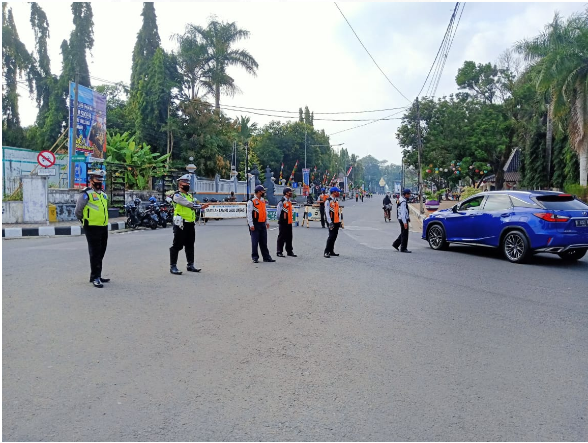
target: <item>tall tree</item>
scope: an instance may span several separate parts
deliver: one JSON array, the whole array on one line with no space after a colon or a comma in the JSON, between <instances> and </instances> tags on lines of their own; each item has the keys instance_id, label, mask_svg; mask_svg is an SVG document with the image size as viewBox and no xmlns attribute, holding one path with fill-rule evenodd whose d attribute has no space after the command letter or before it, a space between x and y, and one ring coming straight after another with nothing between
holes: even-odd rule
<instances>
[{"instance_id":1,"label":"tall tree","mask_svg":"<svg viewBox=\"0 0 588 443\"><path fill-rule=\"evenodd\" d=\"M232 48L236 43L249 37L249 31L238 28L235 22L227 23L212 19L206 27L193 26L194 31L200 34L208 49L209 60L209 67L204 85L214 94L216 111L220 112L220 98L221 94L232 96L239 90L232 77L228 75L227 69L231 66L237 66L243 68L250 74L255 76L258 68L258 63L247 50Z\"/></svg>"},{"instance_id":2,"label":"tall tree","mask_svg":"<svg viewBox=\"0 0 588 443\"><path fill-rule=\"evenodd\" d=\"M157 50L161 45L160 37L158 32L157 19L153 2L145 2L143 8L141 15L143 18L142 26L137 36L137 39L133 51L132 59L131 82L130 86L131 90L131 96L135 93L139 85L140 80L143 80L147 74L152 60Z\"/></svg>"},{"instance_id":3,"label":"tall tree","mask_svg":"<svg viewBox=\"0 0 588 443\"><path fill-rule=\"evenodd\" d=\"M568 20L564 20L556 13L552 22L546 26L544 31L533 39L517 43L516 48L537 70L539 74L536 78L536 86L537 90L550 96L551 113L555 121L561 121L567 118L571 145L578 154L580 162L580 185L588 186L588 23L588 8L584 13L572 15Z\"/></svg>"},{"instance_id":4,"label":"tall tree","mask_svg":"<svg viewBox=\"0 0 588 443\"><path fill-rule=\"evenodd\" d=\"M195 30L194 25L188 24L183 35L176 34L172 37L178 42L179 46L177 53L178 67L182 77L182 88L181 95L183 99L193 100L198 97L203 86L203 81L207 76L207 69L209 65L210 59L206 45L203 41L199 33ZM203 88L204 95L210 92L208 88Z\"/></svg>"},{"instance_id":5,"label":"tall tree","mask_svg":"<svg viewBox=\"0 0 588 443\"><path fill-rule=\"evenodd\" d=\"M73 20L74 28L71 32L69 42L64 40L62 43L62 53L67 59L61 76L68 81L73 81L78 74L79 83L87 87L91 87L91 80L86 55L93 48L94 42L93 25L94 27L92 7L90 2L74 2L71 7L73 15Z\"/></svg>"}]
</instances>

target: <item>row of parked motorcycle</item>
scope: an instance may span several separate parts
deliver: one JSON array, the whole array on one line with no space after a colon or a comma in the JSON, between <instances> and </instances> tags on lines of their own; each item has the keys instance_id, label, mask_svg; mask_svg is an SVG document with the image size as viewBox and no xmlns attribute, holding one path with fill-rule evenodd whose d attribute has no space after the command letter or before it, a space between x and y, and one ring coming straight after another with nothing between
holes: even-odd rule
<instances>
[{"instance_id":1,"label":"row of parked motorcycle","mask_svg":"<svg viewBox=\"0 0 588 443\"><path fill-rule=\"evenodd\" d=\"M158 202L156 197L152 196L145 208L141 208L142 201L137 197L132 204L124 205L125 215L127 218L126 224L127 228L136 229L140 227L150 228L154 230L158 227L166 228L168 223L173 224L174 209L172 203L171 198L167 197L165 202Z\"/></svg>"}]
</instances>

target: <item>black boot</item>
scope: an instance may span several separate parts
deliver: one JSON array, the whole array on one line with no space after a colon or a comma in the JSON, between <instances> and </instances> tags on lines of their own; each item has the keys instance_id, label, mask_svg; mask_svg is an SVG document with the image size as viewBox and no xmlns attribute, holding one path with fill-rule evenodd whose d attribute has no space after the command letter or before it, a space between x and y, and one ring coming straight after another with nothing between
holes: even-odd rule
<instances>
[{"instance_id":1,"label":"black boot","mask_svg":"<svg viewBox=\"0 0 588 443\"><path fill-rule=\"evenodd\" d=\"M181 275L182 273L177 267L177 262L179 251L176 250L172 248L170 248L170 273L177 275Z\"/></svg>"},{"instance_id":2,"label":"black boot","mask_svg":"<svg viewBox=\"0 0 588 443\"><path fill-rule=\"evenodd\" d=\"M194 272L200 272L201 270L201 268L195 268L193 263L188 263L187 266L187 271Z\"/></svg>"}]
</instances>

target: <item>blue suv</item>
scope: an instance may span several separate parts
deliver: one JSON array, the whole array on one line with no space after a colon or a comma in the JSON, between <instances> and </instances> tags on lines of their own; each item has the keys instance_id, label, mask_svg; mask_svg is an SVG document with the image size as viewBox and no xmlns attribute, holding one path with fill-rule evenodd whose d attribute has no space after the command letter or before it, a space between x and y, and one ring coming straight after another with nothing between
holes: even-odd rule
<instances>
[{"instance_id":1,"label":"blue suv","mask_svg":"<svg viewBox=\"0 0 588 443\"><path fill-rule=\"evenodd\" d=\"M500 248L507 260L514 263L523 263L534 253L556 253L564 260L580 260L588 250L588 206L571 195L552 191L491 191L477 194L455 205L451 208L435 212L425 219L423 225L422 239L427 240L433 250L445 250L450 243Z\"/></svg>"}]
</instances>

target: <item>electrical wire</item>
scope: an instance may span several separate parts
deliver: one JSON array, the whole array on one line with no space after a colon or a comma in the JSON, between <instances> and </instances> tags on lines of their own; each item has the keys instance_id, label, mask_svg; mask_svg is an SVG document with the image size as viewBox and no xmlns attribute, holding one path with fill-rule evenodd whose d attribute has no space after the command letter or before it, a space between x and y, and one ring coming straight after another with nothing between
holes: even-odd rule
<instances>
[{"instance_id":1,"label":"electrical wire","mask_svg":"<svg viewBox=\"0 0 588 443\"><path fill-rule=\"evenodd\" d=\"M381 119L374 120L369 123L368 123L343 130L328 134L329 137L340 133L355 129L375 123L386 119L387 120L401 120L402 118L403 117L393 118L389 118L391 117L405 111L406 110L410 108L406 108L406 109L399 111Z\"/></svg>"},{"instance_id":2,"label":"electrical wire","mask_svg":"<svg viewBox=\"0 0 588 443\"><path fill-rule=\"evenodd\" d=\"M445 55L441 69L441 73L442 73L450 51L460 22L463 11L465 7L465 3L463 3L459 18L455 27L453 34L449 43L448 48ZM440 80L441 75L440 73L432 96L434 97Z\"/></svg>"},{"instance_id":3,"label":"electrical wire","mask_svg":"<svg viewBox=\"0 0 588 443\"><path fill-rule=\"evenodd\" d=\"M260 113L252 111L246 111L239 109L232 109L232 106L226 105L221 108L231 112L237 112L241 113L258 115L282 118L295 119L300 118L296 116L283 116L274 114L270 114ZM313 121L327 121L344 122L367 121L374 121L374 119L332 119L318 118L314 118ZM383 118L378 120L385 120L388 118Z\"/></svg>"},{"instance_id":4,"label":"electrical wire","mask_svg":"<svg viewBox=\"0 0 588 443\"><path fill-rule=\"evenodd\" d=\"M397 92L408 101L411 102L390 80L384 72L377 63L365 46L343 13L335 1L335 5L349 26L360 43L365 50L368 54L374 63L382 73L384 76Z\"/></svg>"},{"instance_id":5,"label":"electrical wire","mask_svg":"<svg viewBox=\"0 0 588 443\"><path fill-rule=\"evenodd\" d=\"M316 115L339 114L353 114L366 113L387 111L400 109L404 109L407 107L396 107L394 108L389 108L372 110L362 111L351 111L329 112L312 112ZM227 105L236 108L240 108L248 110L252 110L274 112L299 114L299 111L284 111L268 109L247 107L232 105Z\"/></svg>"}]
</instances>

